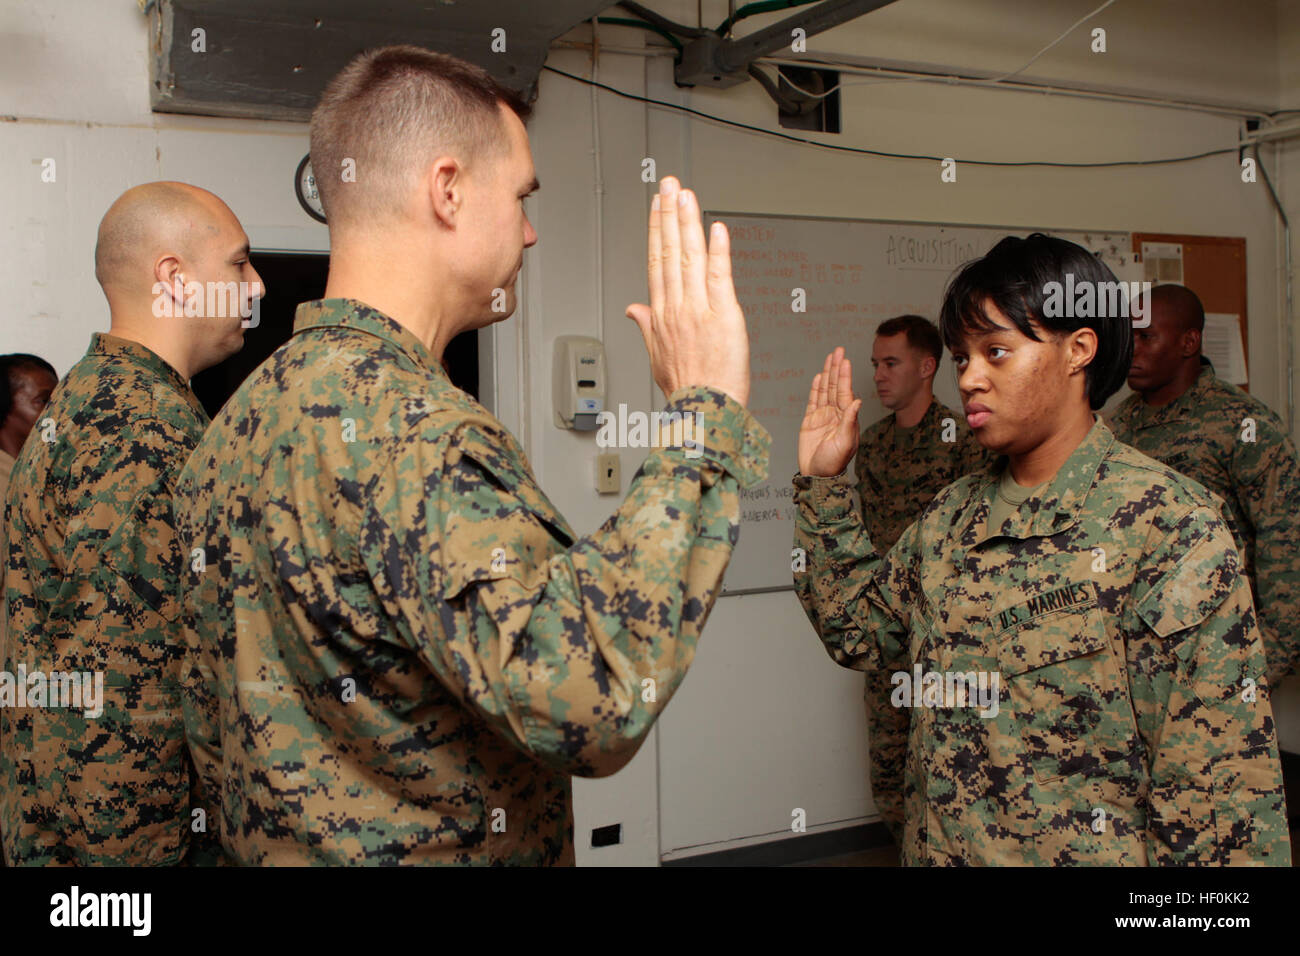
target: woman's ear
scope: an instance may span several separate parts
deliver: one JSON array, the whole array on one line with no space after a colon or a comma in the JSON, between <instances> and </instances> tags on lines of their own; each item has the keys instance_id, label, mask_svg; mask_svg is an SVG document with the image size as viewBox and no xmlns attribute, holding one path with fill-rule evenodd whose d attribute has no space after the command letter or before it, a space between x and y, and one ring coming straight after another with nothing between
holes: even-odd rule
<instances>
[{"instance_id":1,"label":"woman's ear","mask_svg":"<svg viewBox=\"0 0 1300 956\"><path fill-rule=\"evenodd\" d=\"M1088 365L1095 359L1097 353L1098 341L1095 330L1085 327L1077 330L1070 336L1070 372L1076 372Z\"/></svg>"}]
</instances>

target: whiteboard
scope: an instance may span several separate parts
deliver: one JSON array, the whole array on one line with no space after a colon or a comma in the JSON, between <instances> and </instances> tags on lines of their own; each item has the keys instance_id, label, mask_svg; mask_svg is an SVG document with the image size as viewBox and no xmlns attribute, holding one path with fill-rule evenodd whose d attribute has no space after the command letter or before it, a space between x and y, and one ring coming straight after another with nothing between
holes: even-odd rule
<instances>
[{"instance_id":1,"label":"whiteboard","mask_svg":"<svg viewBox=\"0 0 1300 956\"><path fill-rule=\"evenodd\" d=\"M733 277L749 330L751 354L750 410L773 436L769 480L741 493L741 535L726 574L723 595L792 587L791 556L794 534L793 476L797 470L796 444L811 381L832 349L842 345L853 364L854 391L863 401L859 422L862 428L886 415L872 384L871 352L877 326L894 315L915 313L936 321L946 283L966 261L983 255L1004 236L1043 231L1071 240L1097 253L1121 279L1136 278L1130 233L776 216L706 211L707 221L724 220L731 235ZM959 413L961 407L952 360L945 350L933 387L938 400ZM795 289L805 291L804 312L795 311Z\"/></svg>"}]
</instances>

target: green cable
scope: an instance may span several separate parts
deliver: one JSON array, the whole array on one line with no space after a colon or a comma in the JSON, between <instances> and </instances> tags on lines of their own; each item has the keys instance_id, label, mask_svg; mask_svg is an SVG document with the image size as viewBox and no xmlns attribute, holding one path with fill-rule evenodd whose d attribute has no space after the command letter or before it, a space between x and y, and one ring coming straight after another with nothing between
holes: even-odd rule
<instances>
[{"instance_id":1,"label":"green cable","mask_svg":"<svg viewBox=\"0 0 1300 956\"><path fill-rule=\"evenodd\" d=\"M819 0L758 0L740 7L733 16L727 18L715 31L720 36L726 36L736 22L747 17L763 13L803 6L812 3L819 2Z\"/></svg>"}]
</instances>

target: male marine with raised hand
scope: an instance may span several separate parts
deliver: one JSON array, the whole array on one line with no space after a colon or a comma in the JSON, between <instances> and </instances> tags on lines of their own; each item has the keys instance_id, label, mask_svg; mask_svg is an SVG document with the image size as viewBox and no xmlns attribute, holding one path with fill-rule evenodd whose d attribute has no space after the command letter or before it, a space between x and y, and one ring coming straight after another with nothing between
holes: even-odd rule
<instances>
[{"instance_id":1,"label":"male marine with raised hand","mask_svg":"<svg viewBox=\"0 0 1300 956\"><path fill-rule=\"evenodd\" d=\"M310 863L556 864L573 862L571 775L611 775L629 761L686 673L739 533L739 488L765 477L769 436L744 408L749 388L748 337L731 281L728 233L717 224L707 247L696 197L666 177L649 220L650 305L631 305L670 411L702 416L701 448L667 433L639 471L622 506L597 532L579 539L539 489L519 443L491 413L450 383L438 360L452 336L508 317L524 249L537 241L523 202L538 186L525 129L526 106L476 65L413 47L391 47L358 56L329 84L312 118L311 151L332 236L327 298L299 306L293 337L246 381L219 415L187 467L176 496L188 544L205 555L184 581L192 670L186 726L230 856L245 864ZM345 160L355 164L355 182L337 176Z\"/></svg>"},{"instance_id":2,"label":"male marine with raised hand","mask_svg":"<svg viewBox=\"0 0 1300 956\"><path fill-rule=\"evenodd\" d=\"M172 507L173 482L209 421L189 383L191 376L237 352L243 346L243 326L263 288L249 257L249 239L231 210L211 192L184 183L156 182L129 189L109 208L98 229L94 271L110 307L110 331L93 335L88 352L59 384L20 453L11 478L6 583L8 630L2 659L5 672L102 674L103 699L94 707L0 706L0 830L9 864L152 865L215 861L220 853L203 818L190 813L194 773L186 751L180 696L181 646L176 589L188 548L177 542Z\"/></svg>"},{"instance_id":3,"label":"male marine with raised hand","mask_svg":"<svg viewBox=\"0 0 1300 956\"><path fill-rule=\"evenodd\" d=\"M1061 239L1037 234L1003 239L985 256L966 264L949 285L941 312L941 331L953 357L968 423L997 461L943 489L886 555L870 540L841 477L858 435L850 366L837 349L814 381L799 439L796 544L807 552L807 569L794 579L801 603L831 657L846 668L888 670L911 710L903 855L909 865L1290 865L1291 854L1278 752L1259 630L1239 555L1213 496L1197 483L1117 440L1097 413L1127 375L1132 346L1129 312L1055 316L1043 307L1053 282L1115 283L1111 273L1090 251Z\"/></svg>"},{"instance_id":4,"label":"male marine with raised hand","mask_svg":"<svg viewBox=\"0 0 1300 956\"><path fill-rule=\"evenodd\" d=\"M1223 515L1235 538L1252 591L1264 645L1270 686L1275 688L1300 662L1300 463L1283 420L1256 397L1219 378L1201 350L1205 311L1195 292L1181 285L1160 285L1151 290L1146 325L1134 329L1134 355L1127 382L1133 391L1109 418L1115 437L1201 483L1224 500Z\"/></svg>"}]
</instances>

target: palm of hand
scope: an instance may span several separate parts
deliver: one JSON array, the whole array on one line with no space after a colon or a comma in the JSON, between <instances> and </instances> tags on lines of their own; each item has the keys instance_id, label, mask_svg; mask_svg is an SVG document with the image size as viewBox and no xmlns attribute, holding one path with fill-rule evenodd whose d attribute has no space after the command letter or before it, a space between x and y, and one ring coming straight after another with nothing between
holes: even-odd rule
<instances>
[{"instance_id":1,"label":"palm of hand","mask_svg":"<svg viewBox=\"0 0 1300 956\"><path fill-rule=\"evenodd\" d=\"M846 437L844 421L845 411L829 405L813 409L806 413L800 431L798 445L798 455L801 473L819 475L831 475L840 473L856 449Z\"/></svg>"}]
</instances>

